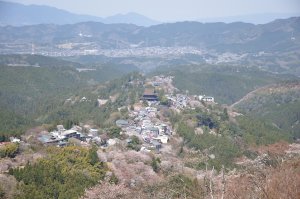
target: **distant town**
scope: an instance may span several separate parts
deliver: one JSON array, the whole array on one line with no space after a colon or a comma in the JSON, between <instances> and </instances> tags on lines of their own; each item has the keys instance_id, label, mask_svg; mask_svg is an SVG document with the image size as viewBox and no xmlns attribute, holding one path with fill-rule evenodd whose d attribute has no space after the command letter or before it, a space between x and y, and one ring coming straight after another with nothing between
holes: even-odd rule
<instances>
[{"instance_id":1,"label":"distant town","mask_svg":"<svg viewBox=\"0 0 300 199\"><path fill-rule=\"evenodd\" d=\"M195 55L200 57L202 61L211 64L234 62L246 59L250 57L257 57L265 55L265 52L253 53L234 53L230 52L220 53L210 50L202 49L190 46L164 47L159 46L143 47L137 46L132 44L127 47L119 47L110 49L106 48L101 48L98 44L91 42L86 42L84 43L67 43L59 44L54 46L48 45L42 45L23 43L0 43L1 48L0 54L33 54L46 56L59 57L79 56L88 55L100 55L113 58L139 57L150 58L171 58L180 57L186 55Z\"/></svg>"}]
</instances>

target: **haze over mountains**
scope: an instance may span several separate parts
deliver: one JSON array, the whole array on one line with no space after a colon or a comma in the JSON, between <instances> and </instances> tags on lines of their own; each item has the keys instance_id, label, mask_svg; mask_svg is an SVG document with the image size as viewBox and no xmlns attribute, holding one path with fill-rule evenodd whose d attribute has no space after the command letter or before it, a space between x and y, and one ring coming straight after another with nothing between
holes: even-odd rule
<instances>
[{"instance_id":1,"label":"haze over mountains","mask_svg":"<svg viewBox=\"0 0 300 199\"><path fill-rule=\"evenodd\" d=\"M159 22L151 19L139 14L135 13L119 14L104 18L95 16L87 15L81 15L72 13L64 10L58 9L54 7L37 5L25 5L17 3L8 2L0 1L0 25L2 26L9 25L18 26L40 24L72 24L87 21L92 21L106 23L108 24L113 23L122 23L135 24L141 26L149 26L159 24Z\"/></svg>"},{"instance_id":2,"label":"haze over mountains","mask_svg":"<svg viewBox=\"0 0 300 199\"><path fill-rule=\"evenodd\" d=\"M125 14L118 14L107 17L100 17L101 13L97 16L77 14L64 10L53 7L40 5L25 5L18 3L8 2L4 1L0 1L0 26L12 25L13 26L33 25L40 24L56 24L60 25L65 24L72 24L76 23L89 21L100 22L107 24L118 23L123 23L134 24L140 26L150 26L172 21L158 21L137 13L133 12L129 12ZM300 12L296 13L265 13L246 15L240 15L223 17L203 18L196 18L192 20L206 23L211 22L223 22L227 23L238 22L243 22L257 24L264 24L272 21L276 19L280 19L287 18L300 15Z\"/></svg>"},{"instance_id":3,"label":"haze over mountains","mask_svg":"<svg viewBox=\"0 0 300 199\"><path fill-rule=\"evenodd\" d=\"M70 25L46 25L48 24L17 27L6 26L0 28L1 33L0 38L1 43L33 43L36 45L45 44L53 46L66 43L92 42L98 47L103 49L158 46L162 47L181 46L192 46L204 49L210 49L218 51L245 52L249 52L266 51L271 52L278 51L297 50L300 46L300 17L294 17L294 18L278 20L262 25L256 25L239 22L227 24L223 23L209 23L205 24L198 22L183 22L164 24L148 27L143 27L127 24L105 24L98 22L86 22Z\"/></svg>"},{"instance_id":4,"label":"haze over mountains","mask_svg":"<svg viewBox=\"0 0 300 199\"><path fill-rule=\"evenodd\" d=\"M260 25L238 22L228 24L219 22L215 23L186 22L168 23L145 27L132 24L106 24L99 22L85 22L63 25L45 24L22 26L4 26L0 27L0 54L37 54L49 56L59 56L66 57L82 55L89 55L102 56L114 58L127 58L116 62L120 63L131 64L144 70L148 67L154 68L158 66L173 64L224 63L239 64L253 66L258 66L264 69L274 72L295 74L300 76L300 68L298 67L300 54L300 17L293 17L288 19L279 19L269 23ZM146 63L145 58L151 58ZM189 56L184 59L183 56Z\"/></svg>"}]
</instances>

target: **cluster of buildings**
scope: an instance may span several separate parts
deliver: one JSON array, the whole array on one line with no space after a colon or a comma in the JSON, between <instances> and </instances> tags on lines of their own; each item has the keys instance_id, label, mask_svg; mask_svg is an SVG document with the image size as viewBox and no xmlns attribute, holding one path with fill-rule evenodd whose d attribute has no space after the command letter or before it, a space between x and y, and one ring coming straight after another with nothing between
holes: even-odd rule
<instances>
[{"instance_id":1,"label":"cluster of buildings","mask_svg":"<svg viewBox=\"0 0 300 199\"><path fill-rule=\"evenodd\" d=\"M214 103L214 97L202 95L198 96L191 96L187 94L181 94L177 92L177 94L173 94L179 89L177 89L173 86L172 81L173 77L171 76L166 77L162 75L160 76L155 76L147 83L153 87L153 89L145 89L145 91L142 99L148 101L149 104L153 104L153 102L155 102L159 100L157 94L154 90L164 90L165 93L167 93L164 97L168 100L168 104L169 106L178 110L183 109L189 107L194 107L196 103L197 104L201 104L198 102Z\"/></svg>"},{"instance_id":2,"label":"cluster of buildings","mask_svg":"<svg viewBox=\"0 0 300 199\"><path fill-rule=\"evenodd\" d=\"M188 103L190 99L187 95L181 94L177 94L174 96L168 95L166 96L167 98L170 102L171 106L172 106L177 109L182 109L186 107L187 107Z\"/></svg>"},{"instance_id":3,"label":"cluster of buildings","mask_svg":"<svg viewBox=\"0 0 300 199\"><path fill-rule=\"evenodd\" d=\"M154 107L135 107L135 110L129 112L130 120L117 120L116 125L122 128L122 132L130 136L134 135L138 137L143 141L143 145L142 150L152 149L154 148L158 150L162 147L163 144L167 144L172 133L171 128L166 124L157 118L158 110Z\"/></svg>"},{"instance_id":4,"label":"cluster of buildings","mask_svg":"<svg viewBox=\"0 0 300 199\"><path fill-rule=\"evenodd\" d=\"M45 131L41 132L40 137L39 135L38 140L42 142L43 144L54 145L61 147L68 145L70 139L72 138L79 143L83 144L83 143L87 144L91 142L98 143L96 144L101 144L102 140L98 135L98 130L92 128L86 129L82 127L74 125L71 129L65 129L63 125L57 125L57 129L53 131L49 132Z\"/></svg>"},{"instance_id":5,"label":"cluster of buildings","mask_svg":"<svg viewBox=\"0 0 300 199\"><path fill-rule=\"evenodd\" d=\"M143 150L155 149L159 150L164 144L167 144L172 133L170 126L164 122L160 120L158 109L165 107L166 108L174 108L178 110L191 107L192 102L196 100L199 105L200 101L209 102L214 102L214 98L205 95L195 96L190 96L186 94L173 94L174 89L172 83L172 77L156 76L148 82L153 88L146 88L141 100L147 101L148 105L146 107L140 103L133 106L133 110L129 110L128 106L122 107L128 109L128 119L121 119L116 121L116 125L122 129L120 134L125 134L129 136L136 136L143 141ZM88 144L92 142L96 143L99 145L106 146L113 145L120 140L114 139L110 139L99 134L97 129L74 126L70 129L65 129L62 125L58 125L57 130L41 133L41 135L38 139L45 144L51 144L59 146L64 146L68 144L70 139L76 140L82 144ZM160 104L158 95L156 90L163 89L167 94L163 96L168 102L169 107L161 106ZM98 99L99 106L105 105L108 100ZM79 100L82 102L89 100L84 97Z\"/></svg>"},{"instance_id":6,"label":"cluster of buildings","mask_svg":"<svg viewBox=\"0 0 300 199\"><path fill-rule=\"evenodd\" d=\"M24 43L19 43L1 43L2 49L1 54L9 54L13 53L22 54L38 54L48 56L67 56L90 55L103 55L109 57L133 57L131 56L140 57L161 57L180 56L188 54L192 54L202 56L206 52L205 50L190 46L176 46L172 47L152 46L147 47L145 46L140 46L128 43L129 44L125 44L119 45L120 43L109 42L100 46L98 42L77 42L61 43L53 45L34 44Z\"/></svg>"}]
</instances>

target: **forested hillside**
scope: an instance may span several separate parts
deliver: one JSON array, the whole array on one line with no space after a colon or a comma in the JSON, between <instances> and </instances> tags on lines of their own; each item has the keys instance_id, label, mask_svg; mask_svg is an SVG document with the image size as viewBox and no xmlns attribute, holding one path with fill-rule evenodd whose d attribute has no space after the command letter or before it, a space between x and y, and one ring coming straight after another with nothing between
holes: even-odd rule
<instances>
[{"instance_id":1,"label":"forested hillside","mask_svg":"<svg viewBox=\"0 0 300 199\"><path fill-rule=\"evenodd\" d=\"M174 83L176 87L183 91L187 91L191 94L202 95L206 95L215 97L216 101L219 103L231 104L235 102L251 91L263 86L270 84L287 80L298 79L297 77L286 75L279 75L264 71L254 67L227 66L225 65L188 65L172 67L167 67L159 69L157 73L161 72L169 75L174 76Z\"/></svg>"},{"instance_id":2,"label":"forested hillside","mask_svg":"<svg viewBox=\"0 0 300 199\"><path fill-rule=\"evenodd\" d=\"M96 88L99 83L103 83L120 77L131 72L135 71L135 68L128 69L118 66L111 66L107 65L94 67L90 70L79 72L75 66L82 66L76 63L40 56L30 56L13 55L0 59L2 63L0 70L0 108L1 106L0 118L2 118L0 122L1 126L0 133L8 135L19 135L26 127L47 121L50 122L62 120L72 119L69 113L64 113L65 109L64 104L67 99L73 96L78 102L83 97L89 97L92 90ZM81 106L85 106L90 103L92 107L97 106L97 94L93 94L91 101L68 109L74 111L86 113L92 108L83 107L79 108ZM122 84L117 81L111 85L115 85L119 90ZM37 65L32 63L38 63Z\"/></svg>"},{"instance_id":3,"label":"forested hillside","mask_svg":"<svg viewBox=\"0 0 300 199\"><path fill-rule=\"evenodd\" d=\"M289 132L293 133L296 138L300 137L299 131L300 127L299 120L300 122L300 87L299 81L286 83L276 84L259 89L253 92L241 99L238 103L234 104L234 108L235 108L247 115L257 118L265 119L273 123L274 127Z\"/></svg>"}]
</instances>

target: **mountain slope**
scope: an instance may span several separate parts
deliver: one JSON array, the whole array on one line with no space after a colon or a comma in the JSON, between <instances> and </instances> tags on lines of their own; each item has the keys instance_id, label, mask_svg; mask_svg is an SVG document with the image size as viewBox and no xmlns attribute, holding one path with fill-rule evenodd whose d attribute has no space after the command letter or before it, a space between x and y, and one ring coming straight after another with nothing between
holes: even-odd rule
<instances>
[{"instance_id":1,"label":"mountain slope","mask_svg":"<svg viewBox=\"0 0 300 199\"><path fill-rule=\"evenodd\" d=\"M50 24L69 24L76 23L84 21L101 21L101 18L87 15L79 15L75 14L59 9L52 7L47 6L31 5L25 5L17 3L8 2L0 1L0 6L1 10L0 15L0 25L9 25L20 26L24 25L43 24L43 23Z\"/></svg>"},{"instance_id":2,"label":"mountain slope","mask_svg":"<svg viewBox=\"0 0 300 199\"><path fill-rule=\"evenodd\" d=\"M232 106L245 114L253 117L260 118L267 120L273 123L277 128L290 132L294 133L294 137L300 138L300 81L290 82L270 85L256 90L247 95Z\"/></svg>"},{"instance_id":3,"label":"mountain slope","mask_svg":"<svg viewBox=\"0 0 300 199\"><path fill-rule=\"evenodd\" d=\"M81 65L77 63L61 60L55 58L33 55L9 55L4 58L0 57L0 107L4 107L16 112L24 114L34 114L39 111L35 109L36 104L46 101L60 99L62 96L65 97L70 93L96 84L101 83L118 78L124 75L137 70L135 67L128 68L127 67L110 65L96 66L87 70ZM38 65L33 64L38 62Z\"/></svg>"},{"instance_id":4,"label":"mountain slope","mask_svg":"<svg viewBox=\"0 0 300 199\"><path fill-rule=\"evenodd\" d=\"M215 65L195 65L193 66L182 66L166 68L158 70L157 74L163 73L174 77L173 81L175 86L176 87L183 91L188 90L190 94L203 95L203 94L215 97L215 101L219 103L230 104L235 102L251 91L266 85L291 79L298 79L297 77L284 75L273 74L269 72L263 71L257 68L249 68L237 66Z\"/></svg>"},{"instance_id":5,"label":"mountain slope","mask_svg":"<svg viewBox=\"0 0 300 199\"><path fill-rule=\"evenodd\" d=\"M97 85L111 80L112 81L137 70L137 68L112 65L102 65L86 68L88 65L83 66L77 63L61 60L55 58L33 55L8 55L0 57L0 136L19 135L28 127L43 123L47 121L51 123L59 120L76 119L80 117L87 119L90 115L89 111L94 110L97 99L100 95L92 92L94 88L98 91ZM77 103L78 106L72 106L64 107L66 99L70 99L70 95L74 101L79 102L82 97L86 97L89 99L88 103ZM103 115L103 111L97 109L97 118ZM114 90L118 82L117 80L110 90ZM105 94L109 96L110 92L102 91ZM99 86L99 90L104 87L103 85Z\"/></svg>"}]
</instances>

